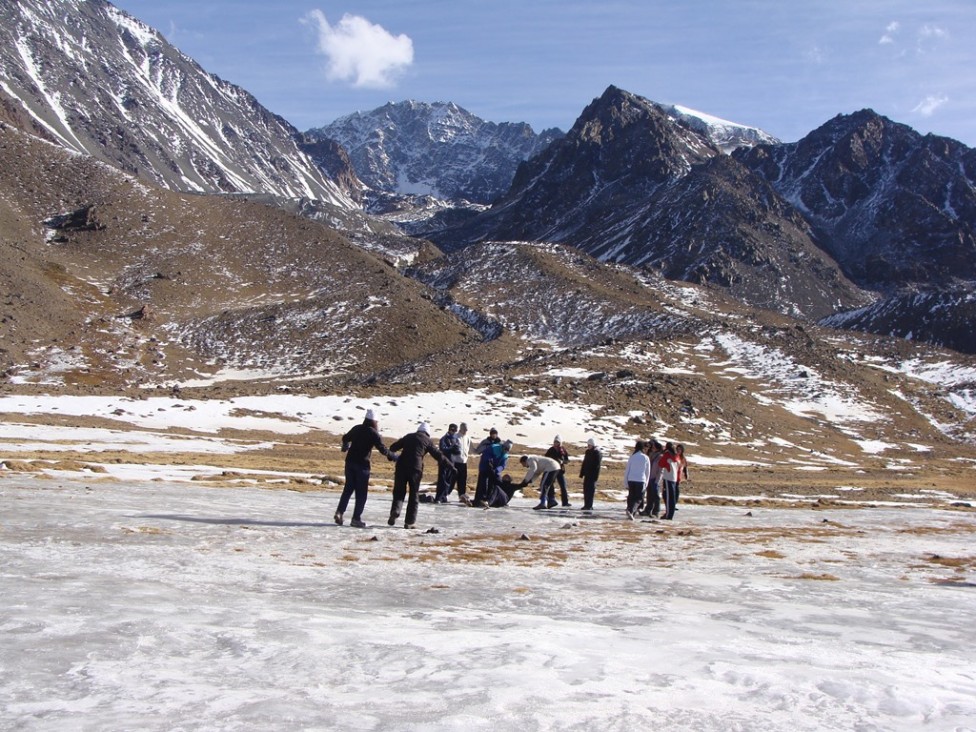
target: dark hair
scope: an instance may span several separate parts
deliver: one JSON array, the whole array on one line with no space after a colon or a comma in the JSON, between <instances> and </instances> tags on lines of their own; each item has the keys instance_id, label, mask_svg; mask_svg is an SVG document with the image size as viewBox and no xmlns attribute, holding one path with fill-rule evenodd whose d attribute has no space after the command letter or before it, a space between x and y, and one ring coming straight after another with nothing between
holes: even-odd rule
<instances>
[{"instance_id":1,"label":"dark hair","mask_svg":"<svg viewBox=\"0 0 976 732\"><path fill-rule=\"evenodd\" d=\"M635 453L645 450L646 443L642 440L638 440L635 445L634 452Z\"/></svg>"},{"instance_id":2,"label":"dark hair","mask_svg":"<svg viewBox=\"0 0 976 732\"><path fill-rule=\"evenodd\" d=\"M664 448L666 452L675 453L675 450L674 443L670 441L668 441L665 446L665 448Z\"/></svg>"}]
</instances>

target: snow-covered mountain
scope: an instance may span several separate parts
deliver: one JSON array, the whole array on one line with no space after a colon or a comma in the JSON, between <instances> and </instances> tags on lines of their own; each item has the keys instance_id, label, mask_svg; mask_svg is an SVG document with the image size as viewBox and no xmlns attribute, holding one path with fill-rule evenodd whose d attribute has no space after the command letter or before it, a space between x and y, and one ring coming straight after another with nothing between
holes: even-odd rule
<instances>
[{"instance_id":1,"label":"snow-covered mountain","mask_svg":"<svg viewBox=\"0 0 976 732\"><path fill-rule=\"evenodd\" d=\"M740 124L719 118L712 115L679 105L671 105L663 107L667 113L677 119L682 121L690 127L703 134L724 152L729 153L740 148L750 148L760 144L779 144L779 140L759 128Z\"/></svg>"},{"instance_id":2,"label":"snow-covered mountain","mask_svg":"<svg viewBox=\"0 0 976 732\"><path fill-rule=\"evenodd\" d=\"M334 139L347 150L357 174L365 183L377 191L408 195L431 196L441 199L461 199L475 203L489 203L508 188L519 163L537 153L563 134L555 128L536 134L529 125L522 123L493 123L481 119L453 103L428 103L405 101L389 104L369 112L358 112L339 119L323 127L307 131L306 135L312 139Z\"/></svg>"},{"instance_id":3,"label":"snow-covered mountain","mask_svg":"<svg viewBox=\"0 0 976 732\"><path fill-rule=\"evenodd\" d=\"M322 172L296 144L297 131L284 120L263 108L250 93L209 73L168 43L159 33L104 0L21 0L0 3L0 92L8 117L16 116L61 146L109 163L150 182L176 190L205 193L256 192L287 198L305 198L329 203L345 209L357 208L348 193Z\"/></svg>"}]
</instances>

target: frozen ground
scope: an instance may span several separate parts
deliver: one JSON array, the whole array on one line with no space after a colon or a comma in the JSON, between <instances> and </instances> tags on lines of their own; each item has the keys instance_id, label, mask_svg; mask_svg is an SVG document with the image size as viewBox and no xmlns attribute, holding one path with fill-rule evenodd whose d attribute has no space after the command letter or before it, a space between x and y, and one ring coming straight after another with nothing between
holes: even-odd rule
<instances>
[{"instance_id":1,"label":"frozen ground","mask_svg":"<svg viewBox=\"0 0 976 732\"><path fill-rule=\"evenodd\" d=\"M163 481L106 481L0 473L0 728L7 730L912 730L976 730L976 585L972 514L928 509L786 510L684 506L673 524L623 521L620 504L603 503L592 519L570 509L539 515L528 498L494 511L423 504L419 531L385 526L389 494L374 494L367 507L368 530L335 526L330 520L338 494L213 488Z\"/></svg>"}]
</instances>

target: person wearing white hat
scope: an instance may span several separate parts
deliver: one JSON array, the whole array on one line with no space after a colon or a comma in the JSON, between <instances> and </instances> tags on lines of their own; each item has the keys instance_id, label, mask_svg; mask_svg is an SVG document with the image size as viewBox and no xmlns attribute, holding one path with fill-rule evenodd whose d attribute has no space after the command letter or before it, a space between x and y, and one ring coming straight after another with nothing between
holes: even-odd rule
<instances>
[{"instance_id":1,"label":"person wearing white hat","mask_svg":"<svg viewBox=\"0 0 976 732\"><path fill-rule=\"evenodd\" d=\"M554 459L560 464L560 468L555 477L555 480L550 490L549 502L554 502L555 484L558 484L560 488L562 507L570 507L567 486L565 476L565 467L570 458L562 443L561 437L557 434L554 438L552 446L546 451L545 456Z\"/></svg>"},{"instance_id":2,"label":"person wearing white hat","mask_svg":"<svg viewBox=\"0 0 976 732\"><path fill-rule=\"evenodd\" d=\"M374 447L391 461L396 459L394 453L386 448L378 432L378 426L373 409L368 409L364 421L351 429L342 437L342 450L345 454L345 484L334 516L335 524L343 525L343 515L347 508L350 497L355 494L354 512L349 525L359 528L367 527L362 518L368 494L368 486L371 470L370 456Z\"/></svg>"},{"instance_id":3,"label":"person wearing white hat","mask_svg":"<svg viewBox=\"0 0 976 732\"><path fill-rule=\"evenodd\" d=\"M399 453L395 467L392 503L388 525L393 526L400 515L404 499L408 498L404 526L409 529L415 528L418 510L420 482L423 476L423 461L426 454L432 455L447 470L454 470L451 461L433 443L430 436L430 428L425 421L418 425L416 432L406 435L392 444L389 450Z\"/></svg>"},{"instance_id":4,"label":"person wearing white hat","mask_svg":"<svg viewBox=\"0 0 976 732\"><path fill-rule=\"evenodd\" d=\"M602 462L602 455L593 438L587 439L587 448L583 456L579 477L583 480L583 489L584 503L581 510L588 511L592 510Z\"/></svg>"}]
</instances>

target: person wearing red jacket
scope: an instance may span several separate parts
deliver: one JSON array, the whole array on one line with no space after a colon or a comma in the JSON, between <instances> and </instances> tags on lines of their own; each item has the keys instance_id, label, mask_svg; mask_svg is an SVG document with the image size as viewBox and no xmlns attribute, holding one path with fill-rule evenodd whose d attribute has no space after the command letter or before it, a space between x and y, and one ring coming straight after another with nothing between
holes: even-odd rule
<instances>
[{"instance_id":1,"label":"person wearing red jacket","mask_svg":"<svg viewBox=\"0 0 976 732\"><path fill-rule=\"evenodd\" d=\"M668 520L673 519L677 498L678 477L681 469L681 463L675 449L674 443L668 441L665 446L664 451L659 460L659 465L661 469L661 480L665 514L661 518Z\"/></svg>"}]
</instances>

